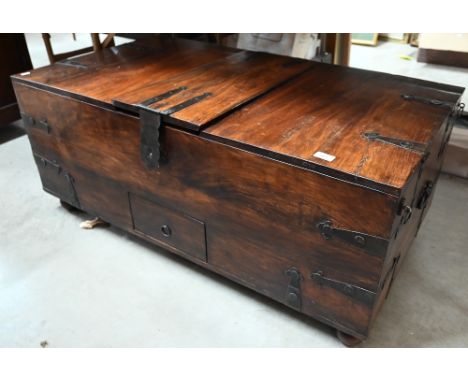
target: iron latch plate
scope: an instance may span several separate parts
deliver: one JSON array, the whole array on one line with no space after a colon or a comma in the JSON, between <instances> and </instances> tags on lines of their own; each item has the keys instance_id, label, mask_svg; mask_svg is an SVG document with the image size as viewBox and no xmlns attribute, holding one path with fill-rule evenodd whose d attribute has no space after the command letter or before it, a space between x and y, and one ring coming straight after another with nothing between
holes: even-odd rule
<instances>
[{"instance_id":1,"label":"iron latch plate","mask_svg":"<svg viewBox=\"0 0 468 382\"><path fill-rule=\"evenodd\" d=\"M140 156L146 168L150 170L154 170L158 168L160 163L160 141L161 115L145 108L141 107L139 111L140 117Z\"/></svg>"},{"instance_id":2,"label":"iron latch plate","mask_svg":"<svg viewBox=\"0 0 468 382\"><path fill-rule=\"evenodd\" d=\"M423 103L430 105L448 108L452 110L456 104L451 102L443 101L437 99L425 97L409 94L402 94L401 97L406 100L413 101L415 101Z\"/></svg>"}]
</instances>

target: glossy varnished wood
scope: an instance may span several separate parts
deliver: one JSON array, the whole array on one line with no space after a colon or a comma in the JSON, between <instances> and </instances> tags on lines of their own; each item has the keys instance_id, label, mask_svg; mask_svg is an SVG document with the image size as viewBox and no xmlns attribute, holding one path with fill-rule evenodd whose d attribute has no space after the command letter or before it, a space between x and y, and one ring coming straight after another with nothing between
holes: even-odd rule
<instances>
[{"instance_id":1,"label":"glossy varnished wood","mask_svg":"<svg viewBox=\"0 0 468 382\"><path fill-rule=\"evenodd\" d=\"M128 192L153 200L166 207L181 210L186 214L207 224L207 247L209 266L214 270L284 303L288 279L283 272L292 264L298 264L305 277L319 269L330 277L349 282L372 291L377 291L381 267L384 259L337 240L325 241L316 227L316 222L325 217L332 219L337 226L358 229L382 237L389 236L398 200L365 188L342 182L337 190L336 180L245 152L168 127L164 139L170 161L156 173L147 172L139 158L139 131L137 118L58 97L43 91L17 86L16 90L24 110L39 117L49 115L49 122L52 128L50 135L33 128L28 130L33 151L59 163L73 175L78 196L82 208L122 228L136 233L128 205ZM327 317L332 317L354 333L364 335L372 309L357 302L350 305L346 296L311 283L309 287L304 286L304 293L313 297L313 305L305 300L303 311L327 322ZM67 120L50 112L67 109ZM376 222L368 227L371 220Z\"/></svg>"},{"instance_id":2,"label":"glossy varnished wood","mask_svg":"<svg viewBox=\"0 0 468 382\"><path fill-rule=\"evenodd\" d=\"M296 163L306 163L310 166L320 165L364 179L372 180L378 189L380 183L397 192L404 187L424 154L377 141L370 141L362 135L367 132L377 132L383 136L416 142L429 146L448 114L447 108L404 100L401 95L409 94L456 103L460 93L443 91L419 84L409 83L398 77L317 63L313 68L274 92L270 93L250 106L237 111L203 132L224 142L232 141L245 148L260 149L296 159ZM337 157L331 162L313 156L318 151Z\"/></svg>"},{"instance_id":3,"label":"glossy varnished wood","mask_svg":"<svg viewBox=\"0 0 468 382\"><path fill-rule=\"evenodd\" d=\"M247 52L243 51L187 71L180 75L172 77L164 81L160 81L128 93L121 97L114 99L114 105L134 107L145 100L172 90L185 88L172 96L159 102L148 105L148 108L163 114L175 106L201 95L207 95L207 97L191 106L170 114L175 123L182 122L184 126L199 130L205 125L254 98L265 93L298 74L308 69L312 64L306 61L256 52Z\"/></svg>"},{"instance_id":4,"label":"glossy varnished wood","mask_svg":"<svg viewBox=\"0 0 468 382\"><path fill-rule=\"evenodd\" d=\"M424 210L416 207L426 184L437 180L444 147L452 127L451 109L402 99L402 93L428 97L455 104L460 96L460 88L376 73L300 61L268 55L236 52L181 40L159 39L149 47L131 45L79 58L87 69L61 65L35 71L28 78L14 77L15 90L23 112L37 121L46 121L48 129L25 123L45 189L67 202L196 263L333 326L343 333L362 339L366 337L399 267L430 204L430 197ZM160 128L160 144L165 156L158 169L148 170L140 158L141 129L137 106L144 100L181 86L185 88L148 107L155 112L166 110L199 93L212 93L211 97L173 113ZM362 243L363 237L379 240L381 246L372 250L334 235L323 235L319 222L332 221L333 227L350 232ZM419 143L425 148L419 152L376 141L367 141L362 134L368 131ZM290 268L299 274L300 291L299 304L290 301ZM317 150L336 156L331 163L312 156ZM52 166L39 167L44 161ZM113 76L122 81L114 84Z\"/></svg>"},{"instance_id":5,"label":"glossy varnished wood","mask_svg":"<svg viewBox=\"0 0 468 382\"><path fill-rule=\"evenodd\" d=\"M16 80L30 82L38 86L68 95L75 95L82 99L110 107L112 100L132 91L158 81L169 79L186 71L211 61L231 55L237 51L229 48L218 47L200 42L180 39L173 39L163 36L135 43L123 45L102 50L98 52L73 58L72 63L66 61L35 70L27 77L16 76Z\"/></svg>"}]
</instances>

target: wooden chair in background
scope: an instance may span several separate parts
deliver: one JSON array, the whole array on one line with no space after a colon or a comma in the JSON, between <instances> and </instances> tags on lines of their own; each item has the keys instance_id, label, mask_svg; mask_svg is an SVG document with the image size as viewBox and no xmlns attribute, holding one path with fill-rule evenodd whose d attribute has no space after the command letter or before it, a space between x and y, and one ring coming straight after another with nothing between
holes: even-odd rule
<instances>
[{"instance_id":1,"label":"wooden chair in background","mask_svg":"<svg viewBox=\"0 0 468 382\"><path fill-rule=\"evenodd\" d=\"M114 39L115 33L108 33L104 40L101 43L99 33L91 33L92 46L58 54L54 53L51 40L51 35L48 33L42 33L42 37L44 42L49 60L51 64L65 59L71 57L86 53L93 51L98 51L105 48L110 47L115 45ZM74 33L74 40L76 40Z\"/></svg>"}]
</instances>

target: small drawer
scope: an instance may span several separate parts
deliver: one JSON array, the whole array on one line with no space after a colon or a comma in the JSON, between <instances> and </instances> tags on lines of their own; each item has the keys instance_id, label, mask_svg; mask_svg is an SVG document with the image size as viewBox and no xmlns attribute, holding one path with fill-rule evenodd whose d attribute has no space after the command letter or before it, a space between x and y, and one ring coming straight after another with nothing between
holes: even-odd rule
<instances>
[{"instance_id":1,"label":"small drawer","mask_svg":"<svg viewBox=\"0 0 468 382\"><path fill-rule=\"evenodd\" d=\"M206 251L206 245L205 224L201 221L182 213L130 193L129 196L134 230L158 242L163 243L189 256L195 257L206 262L207 258Z\"/></svg>"}]
</instances>

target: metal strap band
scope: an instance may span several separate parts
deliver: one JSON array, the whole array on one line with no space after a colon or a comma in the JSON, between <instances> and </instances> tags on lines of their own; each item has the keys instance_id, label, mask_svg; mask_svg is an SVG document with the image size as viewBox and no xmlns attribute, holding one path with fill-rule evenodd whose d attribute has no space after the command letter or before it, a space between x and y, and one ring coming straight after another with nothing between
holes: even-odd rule
<instances>
[{"instance_id":1,"label":"metal strap band","mask_svg":"<svg viewBox=\"0 0 468 382\"><path fill-rule=\"evenodd\" d=\"M394 145L404 149L415 151L423 153L426 151L426 145L418 142L410 141L391 137L383 136L376 132L366 132L362 135L367 139L373 141L378 141Z\"/></svg>"},{"instance_id":2,"label":"metal strap band","mask_svg":"<svg viewBox=\"0 0 468 382\"><path fill-rule=\"evenodd\" d=\"M332 240L335 238L362 249L367 253L374 256L384 257L386 253L388 245L388 240L380 237L374 236L359 232L333 227L331 220L327 219L321 221L316 225L323 238L327 240Z\"/></svg>"},{"instance_id":3,"label":"metal strap band","mask_svg":"<svg viewBox=\"0 0 468 382\"><path fill-rule=\"evenodd\" d=\"M435 106L446 107L452 109L455 105L456 104L450 102L438 100L439 99L433 99L414 95L408 94L402 94L401 97L406 100L416 101Z\"/></svg>"},{"instance_id":4,"label":"metal strap band","mask_svg":"<svg viewBox=\"0 0 468 382\"><path fill-rule=\"evenodd\" d=\"M187 89L186 85L181 87L177 88L164 93L145 100L140 103L140 105L147 106L168 98Z\"/></svg>"},{"instance_id":5,"label":"metal strap band","mask_svg":"<svg viewBox=\"0 0 468 382\"><path fill-rule=\"evenodd\" d=\"M207 92L183 102L172 107L166 110L154 110L156 111L163 115L170 115L181 110L199 102L203 100L208 97L212 96L212 93Z\"/></svg>"},{"instance_id":6,"label":"metal strap band","mask_svg":"<svg viewBox=\"0 0 468 382\"><path fill-rule=\"evenodd\" d=\"M82 69L88 69L88 66L79 62L74 60L73 60L68 59L64 60L56 62L57 64L74 67Z\"/></svg>"},{"instance_id":7,"label":"metal strap band","mask_svg":"<svg viewBox=\"0 0 468 382\"><path fill-rule=\"evenodd\" d=\"M332 288L345 295L360 302L369 307L372 307L375 299L375 293L361 287L347 283L325 277L324 276L322 271L317 271L311 274L311 279L321 286L324 286Z\"/></svg>"}]
</instances>

